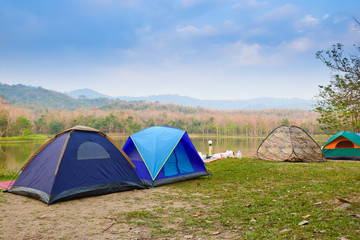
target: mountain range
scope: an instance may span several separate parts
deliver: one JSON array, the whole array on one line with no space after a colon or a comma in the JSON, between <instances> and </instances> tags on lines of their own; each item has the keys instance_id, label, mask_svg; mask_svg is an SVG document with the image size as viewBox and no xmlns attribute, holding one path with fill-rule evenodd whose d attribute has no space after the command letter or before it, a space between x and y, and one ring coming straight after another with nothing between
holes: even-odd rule
<instances>
[{"instance_id":1,"label":"mountain range","mask_svg":"<svg viewBox=\"0 0 360 240\"><path fill-rule=\"evenodd\" d=\"M9 103L26 106L37 107L35 106L51 107L57 109L76 109L84 107L102 106L114 103L117 101L125 101L130 102L134 101L157 102L165 104L169 103L178 105L187 106L200 107L217 110L251 110L274 109L302 109L309 110L313 108L315 101L296 98L257 98L245 100L202 100L190 97L177 95L173 94L138 97L123 96L115 97L108 96L91 89L79 89L63 93L38 87L28 86L20 84L15 85L11 85L0 83L0 95L3 95Z\"/></svg>"},{"instance_id":2,"label":"mountain range","mask_svg":"<svg viewBox=\"0 0 360 240\"><path fill-rule=\"evenodd\" d=\"M217 110L235 110L242 109L246 110L277 109L302 109L309 110L313 108L315 101L296 98L257 98L245 100L202 100L190 97L173 94L159 95L155 95L139 97L122 96L118 97L113 97L102 94L95 91L91 89L78 89L65 94L74 98L84 97L91 98L101 98L116 99L126 101L139 101L152 102L169 103L186 106L191 106L198 107L209 108Z\"/></svg>"}]
</instances>

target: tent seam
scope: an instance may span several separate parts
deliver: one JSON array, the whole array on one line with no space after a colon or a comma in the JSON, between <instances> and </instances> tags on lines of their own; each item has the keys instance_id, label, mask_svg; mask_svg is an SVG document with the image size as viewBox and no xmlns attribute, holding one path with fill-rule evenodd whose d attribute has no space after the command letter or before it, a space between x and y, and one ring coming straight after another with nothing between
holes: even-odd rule
<instances>
[{"instance_id":1,"label":"tent seam","mask_svg":"<svg viewBox=\"0 0 360 240\"><path fill-rule=\"evenodd\" d=\"M319 149L321 149L318 143L305 131L301 128L296 126L290 126L296 128L297 128L306 134L316 145ZM322 157L323 162L326 158L321 150L322 156Z\"/></svg>"},{"instance_id":2,"label":"tent seam","mask_svg":"<svg viewBox=\"0 0 360 240\"><path fill-rule=\"evenodd\" d=\"M69 135L66 140L61 153L59 158L55 173L54 174L55 176L53 181L51 185L51 189L49 193L49 199L47 204L49 205L51 201L51 194L53 189L57 174L61 161L62 158L66 148L69 140L73 131L70 131Z\"/></svg>"},{"instance_id":3,"label":"tent seam","mask_svg":"<svg viewBox=\"0 0 360 240\"><path fill-rule=\"evenodd\" d=\"M153 182L154 180L154 179L149 168L148 167L139 149L136 144L136 143L132 137L130 135L130 137L136 148L138 152L146 167L147 168L150 175L152 179Z\"/></svg>"},{"instance_id":4,"label":"tent seam","mask_svg":"<svg viewBox=\"0 0 360 240\"><path fill-rule=\"evenodd\" d=\"M174 147L170 152L170 153L164 162L161 167L160 167L158 172L153 180L156 179L156 178L160 172L161 170L162 169L169 158L174 150L177 146L183 137L185 133L185 130Z\"/></svg>"}]
</instances>

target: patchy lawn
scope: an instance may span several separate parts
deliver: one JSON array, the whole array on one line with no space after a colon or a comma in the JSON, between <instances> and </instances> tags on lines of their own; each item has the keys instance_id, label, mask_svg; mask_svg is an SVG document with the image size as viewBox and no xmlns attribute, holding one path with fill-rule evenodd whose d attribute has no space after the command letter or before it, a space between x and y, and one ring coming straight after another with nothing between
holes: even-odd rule
<instances>
[{"instance_id":1,"label":"patchy lawn","mask_svg":"<svg viewBox=\"0 0 360 240\"><path fill-rule=\"evenodd\" d=\"M360 162L342 161L332 161L324 163L299 163L273 162L247 158L243 159L225 159L207 164L213 176L173 184L152 189L130 191L63 202L48 206L37 200L7 193L0 194L0 239L343 239L357 239L360 235Z\"/></svg>"}]
</instances>

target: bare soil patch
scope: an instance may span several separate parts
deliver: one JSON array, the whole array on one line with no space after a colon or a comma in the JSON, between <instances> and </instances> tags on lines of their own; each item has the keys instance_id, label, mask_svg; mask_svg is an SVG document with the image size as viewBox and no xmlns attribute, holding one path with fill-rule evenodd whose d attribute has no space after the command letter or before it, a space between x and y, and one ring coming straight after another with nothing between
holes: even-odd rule
<instances>
[{"instance_id":1,"label":"bare soil patch","mask_svg":"<svg viewBox=\"0 0 360 240\"><path fill-rule=\"evenodd\" d=\"M188 233L181 231L181 224L187 217L194 218L191 214L197 211L194 205L182 198L176 199L180 192L175 192L166 186L150 189L136 190L73 200L54 204L49 206L38 200L8 193L0 193L0 207L1 211L0 226L0 239L121 239L200 239ZM167 212L179 212L178 217L172 217L171 221L166 221ZM216 234L211 235L211 238L222 238ZM162 217L161 221L157 220Z\"/></svg>"}]
</instances>

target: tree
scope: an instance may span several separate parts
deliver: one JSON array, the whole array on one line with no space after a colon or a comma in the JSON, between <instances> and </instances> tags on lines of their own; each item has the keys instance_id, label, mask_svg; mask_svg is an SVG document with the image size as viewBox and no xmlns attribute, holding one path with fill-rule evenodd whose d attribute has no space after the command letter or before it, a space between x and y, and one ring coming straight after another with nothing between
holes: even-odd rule
<instances>
[{"instance_id":1,"label":"tree","mask_svg":"<svg viewBox=\"0 0 360 240\"><path fill-rule=\"evenodd\" d=\"M47 123L46 121L46 117L45 115L41 115L41 117L36 120L35 121L34 123L36 128L36 132L39 133L48 133Z\"/></svg>"},{"instance_id":2,"label":"tree","mask_svg":"<svg viewBox=\"0 0 360 240\"><path fill-rule=\"evenodd\" d=\"M56 134L62 132L64 129L64 125L62 121L54 119L51 119L49 123L49 128L50 134Z\"/></svg>"},{"instance_id":3,"label":"tree","mask_svg":"<svg viewBox=\"0 0 360 240\"><path fill-rule=\"evenodd\" d=\"M0 95L0 138L2 137L8 128L9 122L9 105L6 101L5 97L2 95Z\"/></svg>"},{"instance_id":4,"label":"tree","mask_svg":"<svg viewBox=\"0 0 360 240\"><path fill-rule=\"evenodd\" d=\"M128 116L128 118L126 120L127 126L126 124L127 128L127 132L130 134L132 134L140 130L141 128L141 127L140 123L135 120L134 117L130 116Z\"/></svg>"},{"instance_id":5,"label":"tree","mask_svg":"<svg viewBox=\"0 0 360 240\"><path fill-rule=\"evenodd\" d=\"M89 127L91 127L99 130L103 132L107 132L108 128L108 127L104 118L102 117L98 117L100 118L95 118L89 123Z\"/></svg>"},{"instance_id":6,"label":"tree","mask_svg":"<svg viewBox=\"0 0 360 240\"><path fill-rule=\"evenodd\" d=\"M105 126L107 127L107 131L110 133L116 132L115 131L115 129L118 121L113 113L110 113L107 117L106 115L104 122L105 120Z\"/></svg>"},{"instance_id":7,"label":"tree","mask_svg":"<svg viewBox=\"0 0 360 240\"><path fill-rule=\"evenodd\" d=\"M151 118L145 122L145 127L150 127L155 126L155 122L153 118Z\"/></svg>"},{"instance_id":8,"label":"tree","mask_svg":"<svg viewBox=\"0 0 360 240\"><path fill-rule=\"evenodd\" d=\"M322 129L327 129L339 131L342 130L350 130L356 132L360 132L360 46L355 46L355 54L348 54L347 57L344 53L343 44L338 43L329 50L316 52L316 57L326 64L327 67L336 72L332 77L329 85L325 86L319 86L319 98L314 110L320 114L319 123L324 125Z\"/></svg>"},{"instance_id":9,"label":"tree","mask_svg":"<svg viewBox=\"0 0 360 240\"><path fill-rule=\"evenodd\" d=\"M17 135L22 134L25 129L30 129L31 125L31 121L25 117L23 116L19 116L19 118L18 116L16 120L15 127L16 133Z\"/></svg>"},{"instance_id":10,"label":"tree","mask_svg":"<svg viewBox=\"0 0 360 240\"><path fill-rule=\"evenodd\" d=\"M31 130L29 129L24 129L22 132L22 136L29 136L35 133Z\"/></svg>"},{"instance_id":11,"label":"tree","mask_svg":"<svg viewBox=\"0 0 360 240\"><path fill-rule=\"evenodd\" d=\"M2 136L7 129L9 124L9 114L8 110L4 109L0 109L0 137L2 137Z\"/></svg>"},{"instance_id":12,"label":"tree","mask_svg":"<svg viewBox=\"0 0 360 240\"><path fill-rule=\"evenodd\" d=\"M290 125L290 121L286 118L284 119L282 119L280 123L280 126L289 126Z\"/></svg>"}]
</instances>

